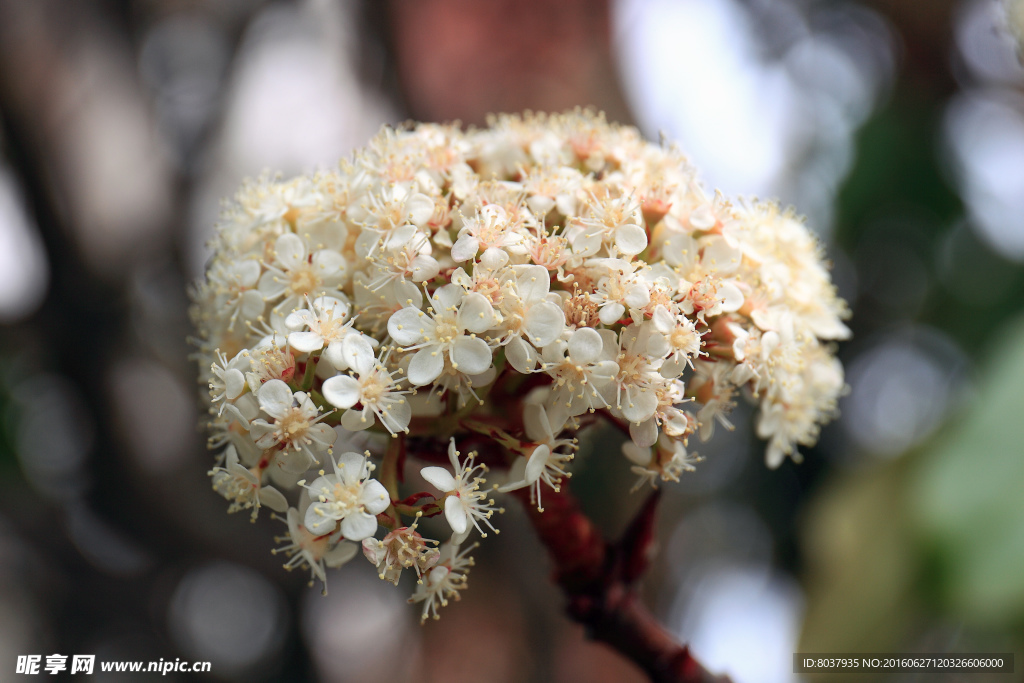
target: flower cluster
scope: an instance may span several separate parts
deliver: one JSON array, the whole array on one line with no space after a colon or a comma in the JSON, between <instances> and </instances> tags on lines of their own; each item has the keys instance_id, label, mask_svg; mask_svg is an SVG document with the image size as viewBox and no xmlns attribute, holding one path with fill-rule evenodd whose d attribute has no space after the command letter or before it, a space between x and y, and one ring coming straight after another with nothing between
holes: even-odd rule
<instances>
[{"instance_id":1,"label":"flower cluster","mask_svg":"<svg viewBox=\"0 0 1024 683\"><path fill-rule=\"evenodd\" d=\"M741 396L758 404L757 434L767 441L767 462L774 467L816 440L820 425L832 416L845 382L831 342L847 336L845 303L835 294L817 242L798 217L770 202L731 202L702 188L685 158L676 148L648 143L633 128L610 125L600 116L578 111L564 115L500 116L482 131L430 124L386 130L339 168L289 180L267 177L246 183L224 212L205 279L194 288L194 320L200 332L201 380L209 384L210 442L219 462L211 471L214 488L232 502L229 510L270 508L287 514L289 567L305 565L323 582L326 569L353 558L359 545L382 578L397 583L404 569L413 569L425 619L465 588L470 565L468 536L493 532L494 494L522 489L541 508L545 489L559 490L577 447L576 433L602 419L629 435L622 451L642 482L675 481L701 459L688 449L690 435L709 440ZM453 536L442 544L419 535L420 519L444 515ZM425 490L400 493L407 456L421 460ZM459 453L456 441L480 452Z\"/></svg>"}]
</instances>

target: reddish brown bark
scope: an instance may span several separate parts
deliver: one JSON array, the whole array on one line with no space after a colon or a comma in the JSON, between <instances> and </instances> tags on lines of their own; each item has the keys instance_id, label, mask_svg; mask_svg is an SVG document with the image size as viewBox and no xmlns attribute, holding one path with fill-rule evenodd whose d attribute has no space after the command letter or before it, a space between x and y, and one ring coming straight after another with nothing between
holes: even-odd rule
<instances>
[{"instance_id":1,"label":"reddish brown bark","mask_svg":"<svg viewBox=\"0 0 1024 683\"><path fill-rule=\"evenodd\" d=\"M687 647L681 645L654 618L639 599L632 585L646 566L658 496L657 492L647 501L619 543L609 544L582 510L564 485L561 492L545 491L543 514L530 504L528 490L517 492L541 541L545 545L554 564L554 578L567 598L567 614L585 627L589 638L605 643L638 665L653 681L661 683L727 683L728 678L713 676L693 658Z\"/></svg>"}]
</instances>

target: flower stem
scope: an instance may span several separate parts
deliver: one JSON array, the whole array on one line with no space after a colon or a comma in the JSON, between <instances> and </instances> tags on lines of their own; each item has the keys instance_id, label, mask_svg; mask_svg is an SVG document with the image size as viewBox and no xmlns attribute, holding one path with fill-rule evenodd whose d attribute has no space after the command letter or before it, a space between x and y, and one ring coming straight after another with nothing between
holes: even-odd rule
<instances>
[{"instance_id":1,"label":"flower stem","mask_svg":"<svg viewBox=\"0 0 1024 683\"><path fill-rule=\"evenodd\" d=\"M588 636L613 648L639 666L655 683L727 683L729 679L712 675L693 658L687 647L679 644L672 635L661 626L641 602L631 584L638 557L649 549L641 537L649 534L657 500L649 501L620 544L607 543L563 483L560 492L544 492L545 511L540 514L530 502L528 490L515 491L555 566L554 577L567 599L566 611L570 618L586 627Z\"/></svg>"}]
</instances>

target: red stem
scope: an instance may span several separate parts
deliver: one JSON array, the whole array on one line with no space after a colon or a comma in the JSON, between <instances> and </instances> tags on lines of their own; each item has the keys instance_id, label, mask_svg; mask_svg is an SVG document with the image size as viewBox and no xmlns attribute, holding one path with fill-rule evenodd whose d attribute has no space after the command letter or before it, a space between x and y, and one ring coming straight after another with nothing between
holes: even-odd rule
<instances>
[{"instance_id":1,"label":"red stem","mask_svg":"<svg viewBox=\"0 0 1024 683\"><path fill-rule=\"evenodd\" d=\"M640 601L631 583L644 563L644 556L648 550L657 498L653 497L643 507L621 543L614 545L607 543L563 483L561 492L545 491L543 514L530 504L528 490L520 490L515 493L527 510L532 524L554 563L554 578L567 598L567 613L572 619L585 626L589 637L606 644L634 662L656 683L729 683L727 678L713 676L693 658L687 647L681 645L657 621Z\"/></svg>"}]
</instances>

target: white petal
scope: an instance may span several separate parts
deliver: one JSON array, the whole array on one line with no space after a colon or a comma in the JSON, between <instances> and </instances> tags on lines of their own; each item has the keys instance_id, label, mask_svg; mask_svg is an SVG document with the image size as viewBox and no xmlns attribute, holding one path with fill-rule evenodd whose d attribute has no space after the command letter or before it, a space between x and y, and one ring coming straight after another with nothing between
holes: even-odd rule
<instances>
[{"instance_id":1,"label":"white petal","mask_svg":"<svg viewBox=\"0 0 1024 683\"><path fill-rule=\"evenodd\" d=\"M417 286L410 282L406 281L397 281L393 287L393 294L396 301L407 307L419 308L423 298L422 292Z\"/></svg>"},{"instance_id":2,"label":"white petal","mask_svg":"<svg viewBox=\"0 0 1024 683\"><path fill-rule=\"evenodd\" d=\"M455 489L456 483L451 473L445 468L437 466L430 466L421 469L421 476L429 483L442 492L449 492Z\"/></svg>"},{"instance_id":3,"label":"white petal","mask_svg":"<svg viewBox=\"0 0 1024 683\"><path fill-rule=\"evenodd\" d=\"M710 204L704 204L691 212L689 219L691 226L702 231L712 229L717 221L717 219Z\"/></svg>"},{"instance_id":4,"label":"white petal","mask_svg":"<svg viewBox=\"0 0 1024 683\"><path fill-rule=\"evenodd\" d=\"M408 379L414 386L422 386L431 383L440 375L444 368L444 356L439 346L432 345L419 350L413 357L408 368Z\"/></svg>"},{"instance_id":5,"label":"white petal","mask_svg":"<svg viewBox=\"0 0 1024 683\"><path fill-rule=\"evenodd\" d=\"M239 308L242 319L252 319L257 317L264 312L265 304L263 296L260 291L254 290L249 290L244 292L241 296Z\"/></svg>"},{"instance_id":6,"label":"white petal","mask_svg":"<svg viewBox=\"0 0 1024 683\"><path fill-rule=\"evenodd\" d=\"M352 485L357 483L363 479L368 475L368 469L365 456L361 454L353 452L344 452L336 460L337 464L336 471L339 477L345 485Z\"/></svg>"},{"instance_id":7,"label":"white petal","mask_svg":"<svg viewBox=\"0 0 1024 683\"><path fill-rule=\"evenodd\" d=\"M376 356L369 337L359 332L354 332L345 336L341 343L343 356L346 364L361 375L366 374L374 367Z\"/></svg>"},{"instance_id":8,"label":"white petal","mask_svg":"<svg viewBox=\"0 0 1024 683\"><path fill-rule=\"evenodd\" d=\"M739 268L742 258L742 251L739 246L732 244L725 238L719 235L713 235L705 244L702 257L702 263L710 270L714 270L720 275L729 275Z\"/></svg>"},{"instance_id":9,"label":"white petal","mask_svg":"<svg viewBox=\"0 0 1024 683\"><path fill-rule=\"evenodd\" d=\"M516 282L516 287L520 297L524 302L529 303L540 301L544 299L550 290L550 275L546 268L536 265L526 268L518 278Z\"/></svg>"},{"instance_id":10,"label":"white petal","mask_svg":"<svg viewBox=\"0 0 1024 683\"><path fill-rule=\"evenodd\" d=\"M297 451L292 450L285 452L279 450L275 462L281 470L289 474L297 475L305 473L312 465L314 461L313 457L305 450Z\"/></svg>"},{"instance_id":11,"label":"white petal","mask_svg":"<svg viewBox=\"0 0 1024 683\"><path fill-rule=\"evenodd\" d=\"M334 341L329 343L322 356L336 369L340 371L346 371L350 369L348 362L344 353L344 346L342 341Z\"/></svg>"},{"instance_id":12,"label":"white petal","mask_svg":"<svg viewBox=\"0 0 1024 683\"><path fill-rule=\"evenodd\" d=\"M742 306L744 302L744 296L741 290L734 284L728 281L723 281L719 286L717 292L722 299L722 312L727 313L739 310Z\"/></svg>"},{"instance_id":13,"label":"white petal","mask_svg":"<svg viewBox=\"0 0 1024 683\"><path fill-rule=\"evenodd\" d=\"M494 312L490 302L487 298L476 292L471 292L465 296L459 309L458 316L458 323L464 329L474 333L481 333L491 328L494 324Z\"/></svg>"},{"instance_id":14,"label":"white petal","mask_svg":"<svg viewBox=\"0 0 1024 683\"><path fill-rule=\"evenodd\" d=\"M456 534L461 534L467 531L468 526L467 515L460 498L452 496L446 499L445 504L445 516L451 527Z\"/></svg>"},{"instance_id":15,"label":"white petal","mask_svg":"<svg viewBox=\"0 0 1024 683\"><path fill-rule=\"evenodd\" d=\"M277 379L272 379L263 384L259 391L259 402L261 409L274 417L280 417L293 406L293 393L286 383Z\"/></svg>"},{"instance_id":16,"label":"white petal","mask_svg":"<svg viewBox=\"0 0 1024 683\"><path fill-rule=\"evenodd\" d=\"M288 508L288 502L284 495L276 489L270 486L264 486L259 491L259 498L260 504L269 508L277 512L285 512Z\"/></svg>"},{"instance_id":17,"label":"white petal","mask_svg":"<svg viewBox=\"0 0 1024 683\"><path fill-rule=\"evenodd\" d=\"M435 208L433 200L425 194L417 193L407 199L405 206L410 222L419 227L423 227L432 216Z\"/></svg>"},{"instance_id":18,"label":"white petal","mask_svg":"<svg viewBox=\"0 0 1024 683\"><path fill-rule=\"evenodd\" d=\"M241 394L245 387L245 378L241 371L234 369L229 369L224 372L223 377L225 385L225 392L227 400L233 400Z\"/></svg>"},{"instance_id":19,"label":"white petal","mask_svg":"<svg viewBox=\"0 0 1024 683\"><path fill-rule=\"evenodd\" d=\"M666 262L673 266L681 267L683 277L688 275L697 261L698 253L698 246L696 242L689 234L679 233L671 236L663 246L663 256Z\"/></svg>"},{"instance_id":20,"label":"white petal","mask_svg":"<svg viewBox=\"0 0 1024 683\"><path fill-rule=\"evenodd\" d=\"M523 325L531 342L535 345L541 347L551 343L561 335L565 328L565 319L563 310L559 306L547 301L542 301L533 305L527 313L524 320Z\"/></svg>"},{"instance_id":21,"label":"white petal","mask_svg":"<svg viewBox=\"0 0 1024 683\"><path fill-rule=\"evenodd\" d=\"M542 444L537 447L531 455L527 463L525 473L525 481L532 484L540 478L544 471L551 454L549 446Z\"/></svg>"},{"instance_id":22,"label":"white petal","mask_svg":"<svg viewBox=\"0 0 1024 683\"><path fill-rule=\"evenodd\" d=\"M598 332L590 328L580 328L575 331L568 341L569 358L575 363L582 364L590 363L598 359L601 353L603 346L603 342Z\"/></svg>"},{"instance_id":23,"label":"white petal","mask_svg":"<svg viewBox=\"0 0 1024 683\"><path fill-rule=\"evenodd\" d=\"M602 386L613 379L619 373L619 366L615 361L603 360L592 365L591 370L591 383L597 386Z\"/></svg>"},{"instance_id":24,"label":"white petal","mask_svg":"<svg viewBox=\"0 0 1024 683\"><path fill-rule=\"evenodd\" d=\"M389 405L387 410L382 419L386 428L393 433L404 431L408 428L412 414L411 407L408 401L394 401Z\"/></svg>"},{"instance_id":25,"label":"white petal","mask_svg":"<svg viewBox=\"0 0 1024 683\"><path fill-rule=\"evenodd\" d=\"M393 314L388 321L388 332L397 344L410 345L420 342L434 327L434 321L418 309L411 307L405 307Z\"/></svg>"},{"instance_id":26,"label":"white petal","mask_svg":"<svg viewBox=\"0 0 1024 683\"><path fill-rule=\"evenodd\" d=\"M627 391L621 401L621 409L623 414L626 419L633 423L644 422L651 418L656 410L658 405L657 396L654 391L649 389L634 390Z\"/></svg>"},{"instance_id":27,"label":"white petal","mask_svg":"<svg viewBox=\"0 0 1024 683\"><path fill-rule=\"evenodd\" d=\"M306 436L321 447L325 446L329 446L333 444L337 438L337 433L329 426L321 422L310 426L306 432Z\"/></svg>"},{"instance_id":28,"label":"white petal","mask_svg":"<svg viewBox=\"0 0 1024 683\"><path fill-rule=\"evenodd\" d=\"M439 274L440 266L437 260L431 256L422 255L416 257L411 264L412 270L412 280L415 282L423 282L431 280Z\"/></svg>"},{"instance_id":29,"label":"white petal","mask_svg":"<svg viewBox=\"0 0 1024 683\"><path fill-rule=\"evenodd\" d=\"M650 290L646 285L639 283L632 286L624 299L625 303L632 308L638 308L646 306L650 301Z\"/></svg>"},{"instance_id":30,"label":"white petal","mask_svg":"<svg viewBox=\"0 0 1024 683\"><path fill-rule=\"evenodd\" d=\"M360 541L375 534L378 527L377 521L374 516L360 512L355 512L346 516L341 523L341 530L342 534L346 539L356 542Z\"/></svg>"},{"instance_id":31,"label":"white petal","mask_svg":"<svg viewBox=\"0 0 1024 683\"><path fill-rule=\"evenodd\" d=\"M390 497L385 487L378 481L374 479L369 479L365 483L361 497L361 502L367 511L375 515L382 512L388 508L391 504Z\"/></svg>"},{"instance_id":32,"label":"white petal","mask_svg":"<svg viewBox=\"0 0 1024 683\"><path fill-rule=\"evenodd\" d=\"M355 410L351 409L347 410L342 414L341 421L341 425L346 429L353 432L367 429L375 424L375 417L372 411L369 407L365 407L361 410Z\"/></svg>"},{"instance_id":33,"label":"white petal","mask_svg":"<svg viewBox=\"0 0 1024 683\"><path fill-rule=\"evenodd\" d=\"M305 244L302 239L293 233L286 233L277 238L275 245L275 252L277 261L287 270L295 269L305 264L307 252Z\"/></svg>"},{"instance_id":34,"label":"white petal","mask_svg":"<svg viewBox=\"0 0 1024 683\"><path fill-rule=\"evenodd\" d=\"M314 254L312 263L315 273L321 277L327 278L336 277L344 273L347 267L347 263L344 257L336 251L326 249L318 251Z\"/></svg>"},{"instance_id":35,"label":"white petal","mask_svg":"<svg viewBox=\"0 0 1024 683\"><path fill-rule=\"evenodd\" d=\"M643 447L639 446L632 441L627 441L622 444L622 453L631 461L642 467L646 467L651 464L652 456L651 451L649 447Z\"/></svg>"},{"instance_id":36,"label":"white petal","mask_svg":"<svg viewBox=\"0 0 1024 683\"><path fill-rule=\"evenodd\" d=\"M657 330L663 334L668 334L674 330L675 326L675 319L666 306L660 304L655 307L652 319Z\"/></svg>"},{"instance_id":37,"label":"white petal","mask_svg":"<svg viewBox=\"0 0 1024 683\"><path fill-rule=\"evenodd\" d=\"M639 424L631 423L629 427L629 432L633 443L639 448L646 449L653 445L657 442L658 434L658 427L655 419L651 418ZM645 465L650 461L648 460L637 464Z\"/></svg>"},{"instance_id":38,"label":"white petal","mask_svg":"<svg viewBox=\"0 0 1024 683\"><path fill-rule=\"evenodd\" d=\"M447 311L457 309L465 295L465 291L459 285L448 284L437 289L432 296L433 303L436 311Z\"/></svg>"},{"instance_id":39,"label":"white petal","mask_svg":"<svg viewBox=\"0 0 1024 683\"><path fill-rule=\"evenodd\" d=\"M505 347L505 356L510 365L518 372L525 374L529 374L536 368L537 362L537 353L535 349L524 341L519 337L513 337Z\"/></svg>"},{"instance_id":40,"label":"white petal","mask_svg":"<svg viewBox=\"0 0 1024 683\"><path fill-rule=\"evenodd\" d=\"M640 226L632 224L625 224L616 229L615 234L615 240L616 248L623 254L631 256L641 253L647 247L648 239L646 232Z\"/></svg>"},{"instance_id":41,"label":"white petal","mask_svg":"<svg viewBox=\"0 0 1024 683\"><path fill-rule=\"evenodd\" d=\"M489 366L492 360L491 350L482 339L461 336L456 339L451 352L453 365L458 371L470 375L476 375L484 372ZM410 368L410 381L412 381L412 362Z\"/></svg>"},{"instance_id":42,"label":"white petal","mask_svg":"<svg viewBox=\"0 0 1024 683\"><path fill-rule=\"evenodd\" d=\"M601 322L606 325L613 325L622 317L625 311L625 307L619 303L612 303L602 307L598 316Z\"/></svg>"},{"instance_id":43,"label":"white petal","mask_svg":"<svg viewBox=\"0 0 1024 683\"><path fill-rule=\"evenodd\" d=\"M508 253L503 249L495 247L490 247L484 251L479 260L481 265L490 270L497 270L507 264L510 258Z\"/></svg>"},{"instance_id":44,"label":"white petal","mask_svg":"<svg viewBox=\"0 0 1024 683\"><path fill-rule=\"evenodd\" d=\"M471 259L475 256L479 249L479 241L469 233L458 238L451 248L451 255L453 260L457 263L466 261Z\"/></svg>"},{"instance_id":45,"label":"white petal","mask_svg":"<svg viewBox=\"0 0 1024 683\"><path fill-rule=\"evenodd\" d=\"M348 375L339 375L328 379L323 383L322 390L323 395L326 400L333 405L340 408L349 408L360 400L360 387L358 381L354 378Z\"/></svg>"},{"instance_id":46,"label":"white petal","mask_svg":"<svg viewBox=\"0 0 1024 683\"><path fill-rule=\"evenodd\" d=\"M343 565L356 556L360 547L358 544L342 541L338 546L324 554L323 559L326 566L332 568L337 568Z\"/></svg>"},{"instance_id":47,"label":"white petal","mask_svg":"<svg viewBox=\"0 0 1024 683\"><path fill-rule=\"evenodd\" d=\"M334 529L337 520L329 515L327 505L320 503L312 503L306 511L304 519L304 525L309 532L316 536L323 535L330 532ZM319 514L322 511L328 514Z\"/></svg>"},{"instance_id":48,"label":"white petal","mask_svg":"<svg viewBox=\"0 0 1024 683\"><path fill-rule=\"evenodd\" d=\"M288 344L297 351L304 353L308 353L323 348L324 340L320 334L309 331L291 332L288 336Z\"/></svg>"}]
</instances>

